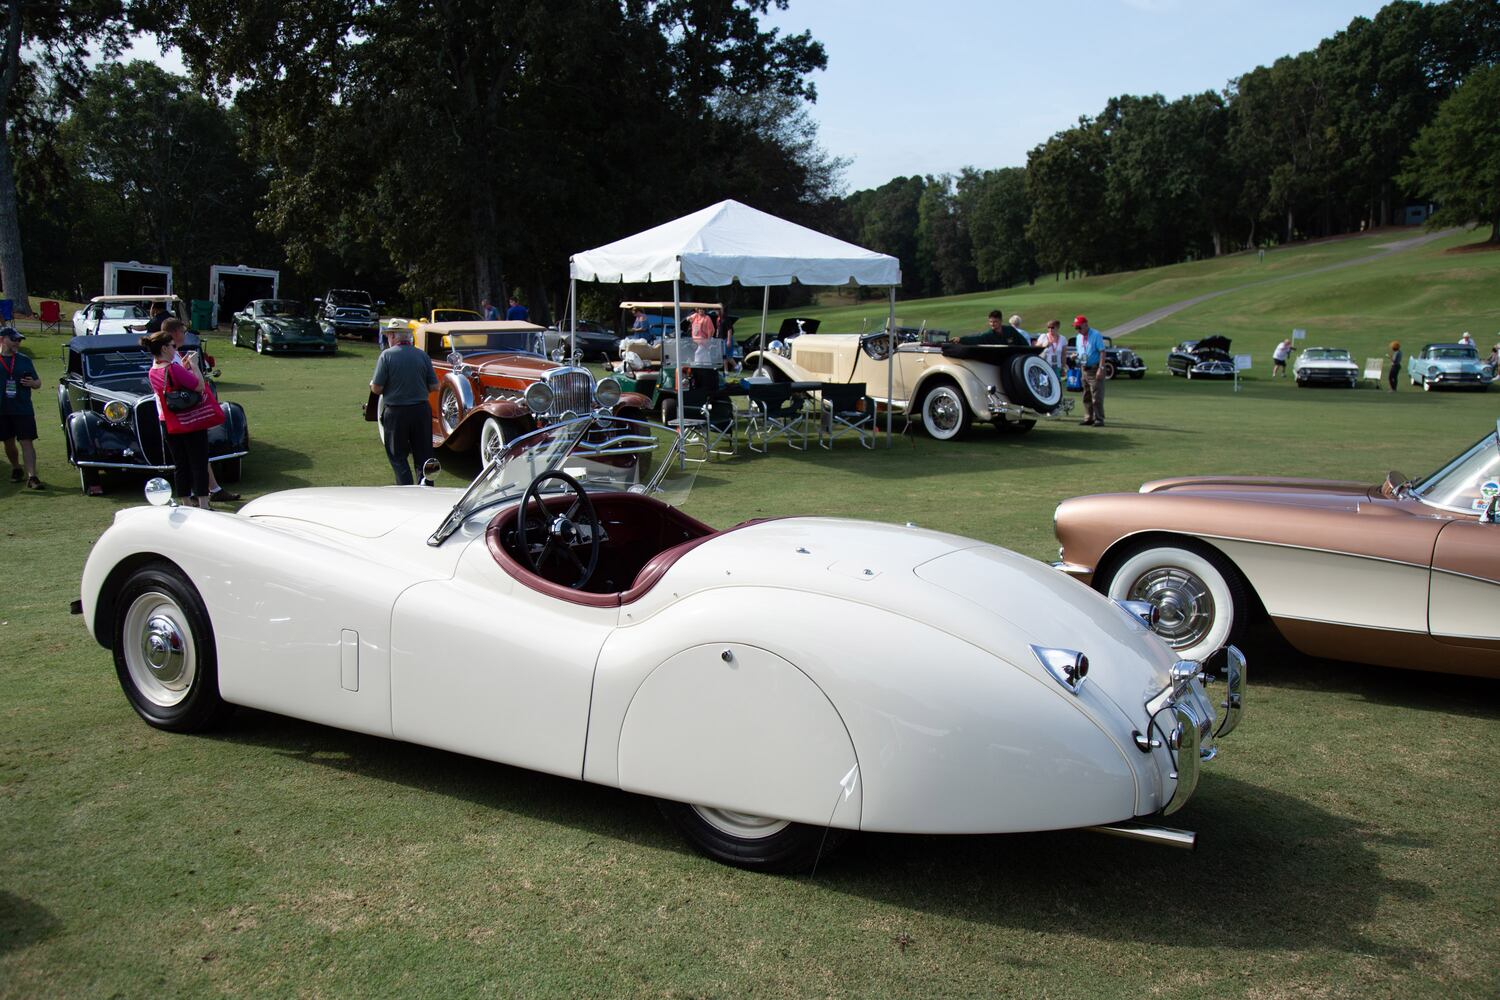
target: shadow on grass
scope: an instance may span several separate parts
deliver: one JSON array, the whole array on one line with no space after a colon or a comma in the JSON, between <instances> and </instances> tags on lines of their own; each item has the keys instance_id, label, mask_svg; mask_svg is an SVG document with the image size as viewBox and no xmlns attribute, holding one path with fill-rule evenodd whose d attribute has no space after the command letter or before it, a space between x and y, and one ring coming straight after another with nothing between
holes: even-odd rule
<instances>
[{"instance_id":1,"label":"shadow on grass","mask_svg":"<svg viewBox=\"0 0 1500 1000\"><path fill-rule=\"evenodd\" d=\"M1195 947L1301 951L1312 947L1378 957L1404 969L1432 957L1419 949L1387 947L1358 930L1377 920L1391 897L1421 901L1432 894L1426 886L1384 872L1374 846L1381 842L1422 849L1427 843L1390 836L1302 801L1222 774L1208 773L1180 822L1200 832L1200 849L1193 854L1076 831L984 836L857 835L805 882L806 887L957 919L1050 934L1083 934L1097 939ZM613 789L251 711L241 711L215 739L270 749L289 758L579 830L588 837L697 857L645 798Z\"/></svg>"},{"instance_id":2,"label":"shadow on grass","mask_svg":"<svg viewBox=\"0 0 1500 1000\"><path fill-rule=\"evenodd\" d=\"M51 912L37 903L4 890L0 890L0 954L23 949L52 936L61 925Z\"/></svg>"}]
</instances>

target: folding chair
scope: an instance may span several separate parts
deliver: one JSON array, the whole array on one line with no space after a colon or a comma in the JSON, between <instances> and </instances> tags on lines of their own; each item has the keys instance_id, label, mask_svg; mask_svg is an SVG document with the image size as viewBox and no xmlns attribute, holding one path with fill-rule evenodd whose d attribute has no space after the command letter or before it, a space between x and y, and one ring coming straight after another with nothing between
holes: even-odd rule
<instances>
[{"instance_id":1,"label":"folding chair","mask_svg":"<svg viewBox=\"0 0 1500 1000\"><path fill-rule=\"evenodd\" d=\"M750 414L747 441L753 451L767 452L771 441L778 436L796 450L806 450L808 439L807 416L805 410L806 397L800 393L794 393L792 386L784 383L752 384L747 387ZM760 440L760 447L756 447L757 436ZM800 436L800 446L794 435Z\"/></svg>"},{"instance_id":2,"label":"folding chair","mask_svg":"<svg viewBox=\"0 0 1500 1000\"><path fill-rule=\"evenodd\" d=\"M683 417L675 414L676 398L673 394L664 401L664 409L673 414L664 421L666 426L679 430L689 446L695 445L704 449L704 458L687 457L688 461L706 461L710 455L734 456L737 452L735 433L735 416L731 401L726 398L715 399L712 391L707 389L690 388L683 391ZM729 440L729 449L725 450L722 443L726 436Z\"/></svg>"},{"instance_id":3,"label":"folding chair","mask_svg":"<svg viewBox=\"0 0 1500 1000\"><path fill-rule=\"evenodd\" d=\"M61 306L59 301L53 300L44 300L39 303L38 319L39 323L39 333L51 330L55 333L60 331L61 315Z\"/></svg>"},{"instance_id":4,"label":"folding chair","mask_svg":"<svg viewBox=\"0 0 1500 1000\"><path fill-rule=\"evenodd\" d=\"M867 397L865 383L825 383L820 392L822 403L822 414L819 426L819 445L831 451L835 439L852 433L865 448L875 448L874 411L873 403Z\"/></svg>"}]
</instances>

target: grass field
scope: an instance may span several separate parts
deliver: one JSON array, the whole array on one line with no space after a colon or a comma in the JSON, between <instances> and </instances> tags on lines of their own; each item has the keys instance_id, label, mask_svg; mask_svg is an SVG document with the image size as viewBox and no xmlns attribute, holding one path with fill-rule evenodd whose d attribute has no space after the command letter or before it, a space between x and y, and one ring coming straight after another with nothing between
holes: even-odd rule
<instances>
[{"instance_id":1,"label":"grass field","mask_svg":"<svg viewBox=\"0 0 1500 1000\"><path fill-rule=\"evenodd\" d=\"M0 483L6 598L0 613L0 663L6 687L0 750L0 994L7 997L640 995L681 997L840 996L1492 997L1500 993L1500 695L1497 684L1264 653L1253 659L1250 711L1175 822L1201 833L1194 855L1079 833L961 838L860 836L809 878L761 877L725 868L690 852L644 800L592 786L248 711L213 736L170 736L145 727L124 702L109 657L67 613L87 551L117 509L140 503L139 479L116 484L104 500L83 498L65 460L49 391L37 395L43 493ZM1222 329L1262 360L1282 331L1301 325L1355 348L1400 334L1500 330L1500 254L1445 255L1447 242L1367 266L1227 295L1132 336L1154 368L1144 381L1109 386L1110 428L1049 421L1020 439L981 428L955 444L902 436L892 448L743 456L705 467L688 510L718 526L770 513L833 513L944 528L1052 558L1051 512L1059 499L1175 473L1247 472L1378 480L1390 467L1423 473L1495 424L1500 389L1480 394L1305 390L1258 375L1241 386L1166 378L1158 369L1173 338ZM211 340L224 374L221 393L246 405L254 441L241 489L251 495L303 485L387 483L390 474L372 430L357 417L375 352L352 344L331 358L261 357ZM1106 326L1260 267L1253 257L1066 284L1079 297L1044 299L1042 287L945 304L903 304L903 318L972 316L975 329L994 302L1019 313L1087 311ZM1266 266L1294 268L1293 254L1362 254L1355 240L1269 255ZM61 337L27 339L47 383L55 381ZM442 482L459 484L473 465L450 461Z\"/></svg>"}]
</instances>

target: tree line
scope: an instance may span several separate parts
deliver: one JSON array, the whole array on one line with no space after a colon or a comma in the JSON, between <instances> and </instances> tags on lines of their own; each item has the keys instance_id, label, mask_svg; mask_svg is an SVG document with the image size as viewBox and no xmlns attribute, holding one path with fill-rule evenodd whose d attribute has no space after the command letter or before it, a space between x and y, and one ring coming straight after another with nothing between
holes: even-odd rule
<instances>
[{"instance_id":1,"label":"tree line","mask_svg":"<svg viewBox=\"0 0 1500 1000\"><path fill-rule=\"evenodd\" d=\"M1312 50L1277 60L1233 79L1222 93L1208 92L1168 101L1160 95L1113 97L1097 116L1086 116L1030 151L1025 168L964 169L959 175L904 177L844 198L842 231L848 238L902 258L907 295L948 295L1032 281L1043 272L1103 272L1156 266L1260 245L1341 234L1399 222L1407 202L1438 202L1437 223L1478 220L1492 226L1491 240L1500 240L1500 156L1495 119L1500 110L1495 65L1500 59L1500 5L1491 0L1455 0L1433 5L1397 0L1370 18L1359 18Z\"/></svg>"},{"instance_id":2,"label":"tree line","mask_svg":"<svg viewBox=\"0 0 1500 1000\"><path fill-rule=\"evenodd\" d=\"M841 162L822 149L807 110L826 53L808 33L783 34L760 25L773 0L248 0L70 0L62 5L10 0L0 59L0 278L6 296L24 302L28 289L75 299L97 292L102 260L129 259L174 264L184 295L203 297L211 263L243 263L282 269L284 294L307 298L334 286L362 286L385 300L474 306L518 290L543 320L560 300L568 255L730 197L901 258L907 296L953 294L1035 280L1042 273L1148 267L1273 242L1348 232L1394 221L1409 198L1437 200L1440 220L1500 219L1500 160L1493 129L1500 9L1492 0L1396 1L1308 51L1238 76L1221 94L1122 96L1031 150L1026 166L904 178L841 197ZM182 51L186 77L149 62L112 62L127 39L144 33ZM615 299L660 290L593 289L582 314L607 317ZM782 304L806 292L779 290Z\"/></svg>"}]
</instances>

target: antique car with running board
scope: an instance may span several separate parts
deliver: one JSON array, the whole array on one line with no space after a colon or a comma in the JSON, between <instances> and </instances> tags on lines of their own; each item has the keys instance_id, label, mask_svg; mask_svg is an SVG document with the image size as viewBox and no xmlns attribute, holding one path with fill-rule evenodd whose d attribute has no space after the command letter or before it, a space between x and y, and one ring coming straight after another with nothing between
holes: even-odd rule
<instances>
[{"instance_id":1,"label":"antique car with running board","mask_svg":"<svg viewBox=\"0 0 1500 1000\"><path fill-rule=\"evenodd\" d=\"M694 845L721 861L758 870L803 871L851 831L968 834L1085 828L1185 847L1195 835L1154 825L1182 808L1245 709L1246 661L1231 647L1197 661L1179 659L1149 628L1150 607L1112 602L1035 561L995 546L938 531L829 517L760 518L719 531L679 510L699 462L682 462L685 439L666 427L595 414L552 425L512 442L465 490L420 487L308 488L259 497L234 514L169 505L165 482L147 488L154 505L122 510L89 554L74 609L112 658L127 701L149 725L178 732L210 728L235 704L650 795Z\"/></svg>"}]
</instances>

